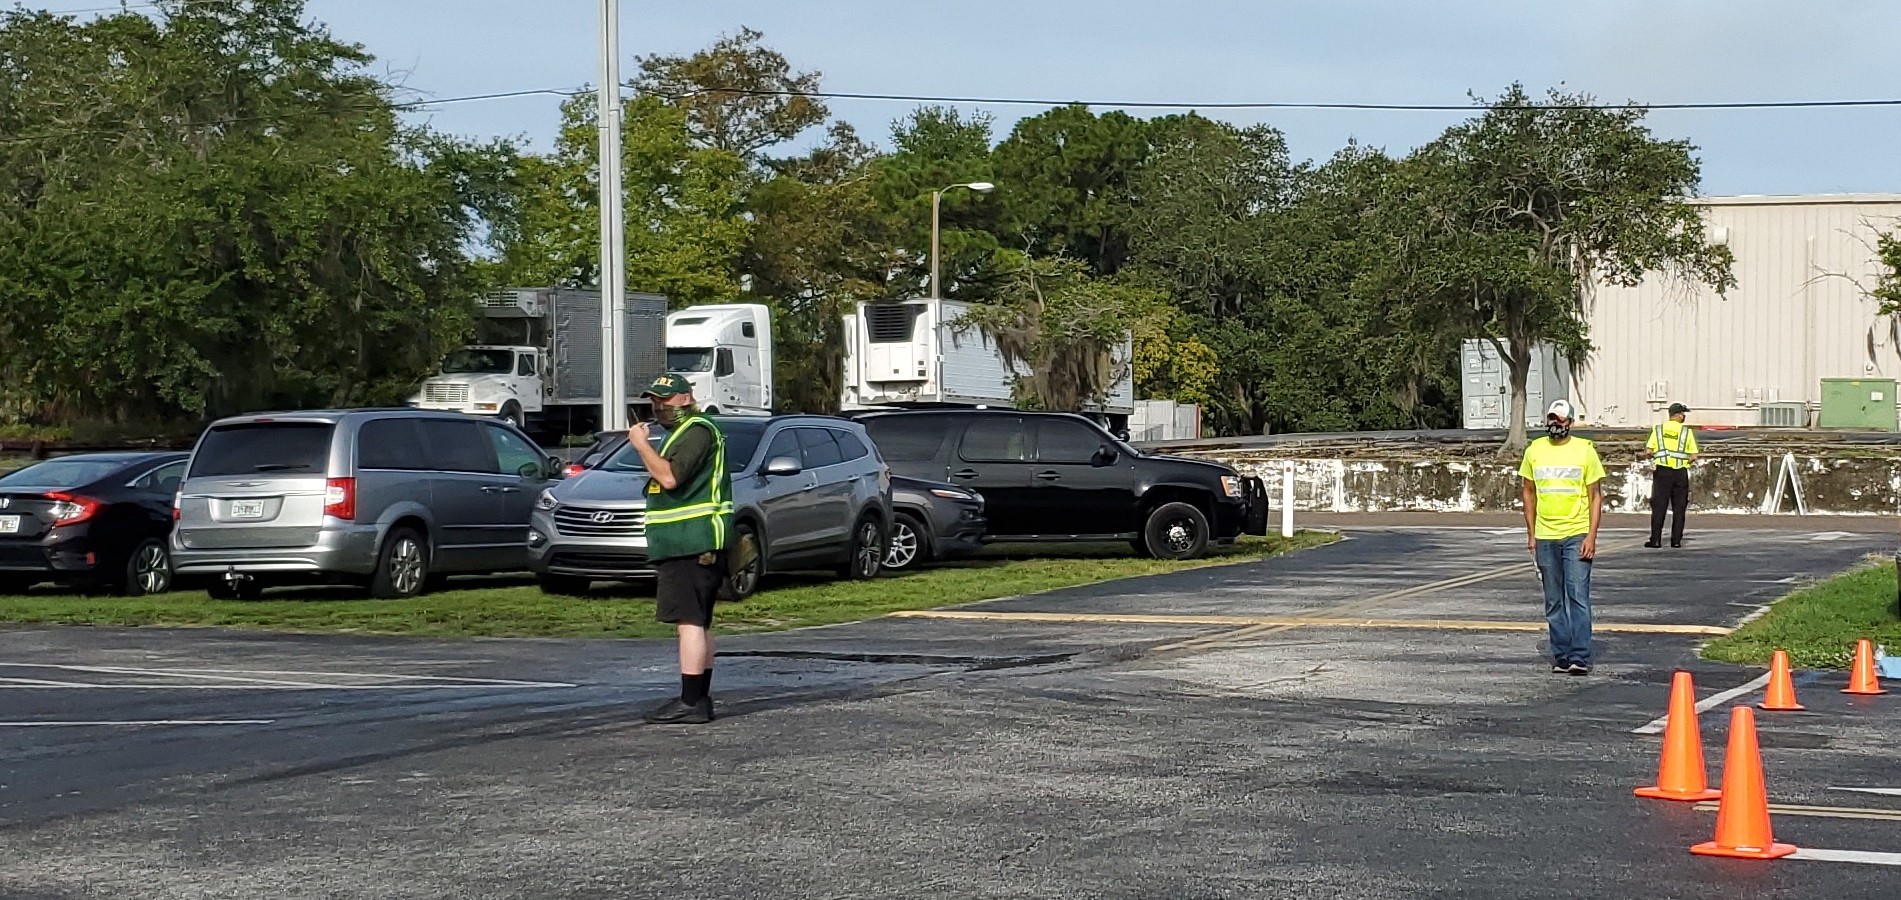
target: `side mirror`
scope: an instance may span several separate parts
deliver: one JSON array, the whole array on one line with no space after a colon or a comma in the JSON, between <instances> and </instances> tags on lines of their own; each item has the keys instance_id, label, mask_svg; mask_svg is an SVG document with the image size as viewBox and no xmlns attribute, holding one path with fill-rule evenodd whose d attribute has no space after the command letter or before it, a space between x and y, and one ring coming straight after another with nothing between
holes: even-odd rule
<instances>
[{"instance_id":1,"label":"side mirror","mask_svg":"<svg viewBox=\"0 0 1901 900\"><path fill-rule=\"evenodd\" d=\"M1119 454L1115 448L1105 444L1098 449L1092 458L1092 464L1098 467L1104 467L1113 465L1119 460Z\"/></svg>"},{"instance_id":2,"label":"side mirror","mask_svg":"<svg viewBox=\"0 0 1901 900\"><path fill-rule=\"evenodd\" d=\"M521 477L536 480L547 480L547 470L542 463L524 463L518 469L517 474Z\"/></svg>"},{"instance_id":3,"label":"side mirror","mask_svg":"<svg viewBox=\"0 0 1901 900\"><path fill-rule=\"evenodd\" d=\"M548 456L544 462L546 477L550 479L559 479L564 477L567 463L558 457Z\"/></svg>"},{"instance_id":4,"label":"side mirror","mask_svg":"<svg viewBox=\"0 0 1901 900\"><path fill-rule=\"evenodd\" d=\"M766 465L763 474L768 477L777 477L794 476L803 472L800 462L790 457L776 457L769 460Z\"/></svg>"}]
</instances>

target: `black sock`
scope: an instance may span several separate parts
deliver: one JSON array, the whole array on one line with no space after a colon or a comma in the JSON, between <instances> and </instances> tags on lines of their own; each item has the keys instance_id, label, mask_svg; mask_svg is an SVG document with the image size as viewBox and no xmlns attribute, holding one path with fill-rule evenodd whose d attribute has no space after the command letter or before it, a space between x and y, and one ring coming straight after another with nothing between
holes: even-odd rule
<instances>
[{"instance_id":1,"label":"black sock","mask_svg":"<svg viewBox=\"0 0 1901 900\"><path fill-rule=\"evenodd\" d=\"M682 702L690 705L699 703L708 697L710 686L710 672L695 675L681 674L682 689L680 698Z\"/></svg>"}]
</instances>

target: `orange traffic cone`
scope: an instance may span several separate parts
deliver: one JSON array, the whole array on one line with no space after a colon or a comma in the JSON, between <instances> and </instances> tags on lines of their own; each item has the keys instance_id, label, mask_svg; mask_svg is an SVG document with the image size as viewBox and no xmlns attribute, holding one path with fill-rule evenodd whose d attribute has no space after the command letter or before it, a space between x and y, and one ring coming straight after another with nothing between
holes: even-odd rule
<instances>
[{"instance_id":1,"label":"orange traffic cone","mask_svg":"<svg viewBox=\"0 0 1901 900\"><path fill-rule=\"evenodd\" d=\"M1759 708L1769 711L1798 711L1806 708L1796 701L1787 651L1778 649L1774 651L1770 676L1763 703L1759 704Z\"/></svg>"},{"instance_id":2,"label":"orange traffic cone","mask_svg":"<svg viewBox=\"0 0 1901 900\"><path fill-rule=\"evenodd\" d=\"M1885 694L1886 690L1880 687L1875 667L1872 644L1869 639L1862 639L1857 642L1849 686L1841 692L1849 694L1870 695Z\"/></svg>"},{"instance_id":3,"label":"orange traffic cone","mask_svg":"<svg viewBox=\"0 0 1901 900\"><path fill-rule=\"evenodd\" d=\"M1701 855L1756 859L1776 859L1796 852L1796 846L1774 843L1752 708L1740 706L1733 709L1714 841L1693 845L1690 852Z\"/></svg>"},{"instance_id":4,"label":"orange traffic cone","mask_svg":"<svg viewBox=\"0 0 1901 900\"><path fill-rule=\"evenodd\" d=\"M1685 801L1700 801L1719 797L1722 792L1708 788L1692 676L1688 671L1677 671L1673 679L1658 778L1656 786L1636 788L1634 792L1639 797Z\"/></svg>"}]
</instances>

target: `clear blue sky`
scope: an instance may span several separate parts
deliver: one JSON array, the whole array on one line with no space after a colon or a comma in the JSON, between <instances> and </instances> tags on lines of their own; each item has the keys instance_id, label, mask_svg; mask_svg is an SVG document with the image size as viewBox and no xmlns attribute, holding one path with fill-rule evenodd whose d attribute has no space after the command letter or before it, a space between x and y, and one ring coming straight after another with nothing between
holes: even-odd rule
<instances>
[{"instance_id":1,"label":"clear blue sky","mask_svg":"<svg viewBox=\"0 0 1901 900\"><path fill-rule=\"evenodd\" d=\"M1890 0L1285 0L1092 0L956 0L930 3L901 0L622 0L623 67L641 53L688 53L745 24L802 68L822 71L826 89L861 92L1127 101L1305 101L1462 103L1469 90L1491 96L1516 79L1535 91L1559 84L1606 99L1654 102L1901 98L1895 41L1901 38L1901 3ZM310 0L310 13L343 38L363 44L410 86L437 97L590 84L597 79L596 0ZM1901 192L1901 107L1869 109L1657 112L1649 120L1659 134L1695 141L1703 161L1706 194ZM1425 112L1267 111L1212 114L1242 123L1266 121L1285 131L1297 156L1325 157L1351 137L1397 153L1430 139L1460 115ZM555 129L557 99L528 98L453 105L423 115L441 130L472 136L517 136L544 148ZM833 101L832 111L881 144L905 103ZM999 136L1032 107L995 107ZM100 0L46 0L55 10L104 6Z\"/></svg>"}]
</instances>

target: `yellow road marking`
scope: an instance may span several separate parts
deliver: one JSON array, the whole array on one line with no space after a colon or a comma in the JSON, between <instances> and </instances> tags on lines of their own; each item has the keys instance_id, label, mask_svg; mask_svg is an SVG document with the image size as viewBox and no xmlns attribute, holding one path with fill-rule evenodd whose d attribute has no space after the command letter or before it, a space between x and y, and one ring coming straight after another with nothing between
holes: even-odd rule
<instances>
[{"instance_id":1,"label":"yellow road marking","mask_svg":"<svg viewBox=\"0 0 1901 900\"><path fill-rule=\"evenodd\" d=\"M897 618L1018 621L1024 622L1227 626L1241 629L1216 636L1225 641L1278 629L1305 627L1341 627L1345 628L1541 632L1548 628L1546 622L1449 619L1388 619L1321 616L1260 616L1062 613L958 610L896 611L888 615ZM1733 629L1718 626L1633 623L1608 623L1599 621L1592 626L1595 631L1615 633L1648 634L1726 635Z\"/></svg>"},{"instance_id":2,"label":"yellow road marking","mask_svg":"<svg viewBox=\"0 0 1901 900\"><path fill-rule=\"evenodd\" d=\"M1769 804L1768 808L1771 814L1801 817L1818 817L1886 821L1901 821L1901 810L1869 808L1836 807L1780 804ZM1694 810L1707 812L1716 811L1720 808L1717 802L1702 802L1695 805Z\"/></svg>"}]
</instances>

